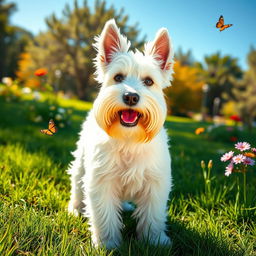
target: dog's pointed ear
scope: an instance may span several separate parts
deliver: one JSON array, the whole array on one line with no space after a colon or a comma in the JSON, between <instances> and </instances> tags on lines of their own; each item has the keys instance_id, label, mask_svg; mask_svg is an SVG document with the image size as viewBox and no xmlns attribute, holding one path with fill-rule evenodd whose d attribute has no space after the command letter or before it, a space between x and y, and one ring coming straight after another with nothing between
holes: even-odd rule
<instances>
[{"instance_id":1,"label":"dog's pointed ear","mask_svg":"<svg viewBox=\"0 0 256 256\"><path fill-rule=\"evenodd\" d=\"M169 35L168 30L165 28L161 28L157 33L155 38L153 42L149 42L149 43L145 45L145 54L150 55L154 56L153 57L158 63L161 69L161 70L169 72L172 68L173 64L173 49L171 39Z\"/></svg>"},{"instance_id":2,"label":"dog's pointed ear","mask_svg":"<svg viewBox=\"0 0 256 256\"><path fill-rule=\"evenodd\" d=\"M129 50L130 44L126 37L121 34L119 28L118 28L114 19L112 19L107 22L106 23L100 36L96 38L96 42L94 45L98 53L97 52L96 62L96 66L97 72L96 70L98 80L102 80L100 78L100 74L104 71L107 65L111 62L115 55L121 52L126 52Z\"/></svg>"}]
</instances>

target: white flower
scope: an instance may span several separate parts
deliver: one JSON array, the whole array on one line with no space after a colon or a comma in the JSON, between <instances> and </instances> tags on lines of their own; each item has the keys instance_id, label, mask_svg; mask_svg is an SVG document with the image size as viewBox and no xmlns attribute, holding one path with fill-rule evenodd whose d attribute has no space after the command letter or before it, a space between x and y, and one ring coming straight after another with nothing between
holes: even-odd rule
<instances>
[{"instance_id":1,"label":"white flower","mask_svg":"<svg viewBox=\"0 0 256 256\"><path fill-rule=\"evenodd\" d=\"M37 116L34 120L34 122L39 123L37 122L41 122L43 120L42 116L38 115L40 116Z\"/></svg>"},{"instance_id":2,"label":"white flower","mask_svg":"<svg viewBox=\"0 0 256 256\"><path fill-rule=\"evenodd\" d=\"M3 77L2 79L2 83L8 86L11 86L12 84L12 78L10 77Z\"/></svg>"},{"instance_id":3,"label":"white flower","mask_svg":"<svg viewBox=\"0 0 256 256\"><path fill-rule=\"evenodd\" d=\"M31 93L32 90L28 87L24 87L23 89L22 87L22 93L27 94Z\"/></svg>"},{"instance_id":4,"label":"white flower","mask_svg":"<svg viewBox=\"0 0 256 256\"><path fill-rule=\"evenodd\" d=\"M62 114L65 113L66 110L63 108L58 108L58 112Z\"/></svg>"},{"instance_id":5,"label":"white flower","mask_svg":"<svg viewBox=\"0 0 256 256\"><path fill-rule=\"evenodd\" d=\"M33 96L35 100L39 100L41 98L41 94L37 91L36 90L33 94Z\"/></svg>"}]
</instances>

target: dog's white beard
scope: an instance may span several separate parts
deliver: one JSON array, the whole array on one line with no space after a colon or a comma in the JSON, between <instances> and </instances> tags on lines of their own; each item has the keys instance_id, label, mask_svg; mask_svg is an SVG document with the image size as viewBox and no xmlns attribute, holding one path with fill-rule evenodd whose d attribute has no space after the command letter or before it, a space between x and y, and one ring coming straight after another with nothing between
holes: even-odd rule
<instances>
[{"instance_id":1,"label":"dog's white beard","mask_svg":"<svg viewBox=\"0 0 256 256\"><path fill-rule=\"evenodd\" d=\"M113 90L113 88L106 89L102 92L100 92L94 104L94 112L96 120L100 127L110 136L117 139L123 140L127 140L135 142L135 143L139 142L144 143L149 141L156 136L156 135L160 130L165 120L165 109L160 107L162 106L149 96L144 95L144 99L145 103L143 108L139 108L133 107L133 109L139 112L141 116L137 125L133 127L126 127L121 125L118 113L118 111L125 109L123 105L117 103L117 99L119 94L120 94L119 90Z\"/></svg>"}]
</instances>

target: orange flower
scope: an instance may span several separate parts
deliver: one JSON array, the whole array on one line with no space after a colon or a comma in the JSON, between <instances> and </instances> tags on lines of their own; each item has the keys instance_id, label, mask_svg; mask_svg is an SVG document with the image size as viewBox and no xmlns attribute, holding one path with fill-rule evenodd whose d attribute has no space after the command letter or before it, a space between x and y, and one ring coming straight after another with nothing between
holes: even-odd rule
<instances>
[{"instance_id":1,"label":"orange flower","mask_svg":"<svg viewBox=\"0 0 256 256\"><path fill-rule=\"evenodd\" d=\"M43 68L39 68L41 69L37 69L34 74L37 76L41 77L42 76L46 75L48 73L47 69Z\"/></svg>"},{"instance_id":2,"label":"orange flower","mask_svg":"<svg viewBox=\"0 0 256 256\"><path fill-rule=\"evenodd\" d=\"M256 154L249 152L245 153L244 152L244 156L252 158L256 158Z\"/></svg>"},{"instance_id":3,"label":"orange flower","mask_svg":"<svg viewBox=\"0 0 256 256\"><path fill-rule=\"evenodd\" d=\"M198 135L204 132L205 130L205 128L201 127L200 127L195 130L195 134Z\"/></svg>"}]
</instances>

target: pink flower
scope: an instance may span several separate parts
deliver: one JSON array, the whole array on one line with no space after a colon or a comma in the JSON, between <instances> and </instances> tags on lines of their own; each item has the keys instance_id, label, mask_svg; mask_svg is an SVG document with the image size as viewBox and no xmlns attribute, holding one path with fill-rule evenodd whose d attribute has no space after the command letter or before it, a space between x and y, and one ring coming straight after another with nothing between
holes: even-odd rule
<instances>
[{"instance_id":1,"label":"pink flower","mask_svg":"<svg viewBox=\"0 0 256 256\"><path fill-rule=\"evenodd\" d=\"M231 175L231 174L233 170L233 163L232 162L226 167L225 172L225 176L227 176Z\"/></svg>"},{"instance_id":2,"label":"pink flower","mask_svg":"<svg viewBox=\"0 0 256 256\"><path fill-rule=\"evenodd\" d=\"M234 152L233 151L229 151L231 152L226 153L221 157L221 161L225 162L229 160L233 157Z\"/></svg>"},{"instance_id":3,"label":"pink flower","mask_svg":"<svg viewBox=\"0 0 256 256\"><path fill-rule=\"evenodd\" d=\"M239 142L235 144L235 148L241 151L249 150L250 148L250 144L246 142Z\"/></svg>"},{"instance_id":4,"label":"pink flower","mask_svg":"<svg viewBox=\"0 0 256 256\"><path fill-rule=\"evenodd\" d=\"M243 163L246 158L244 155L240 154L237 155L232 158L232 159L235 164Z\"/></svg>"},{"instance_id":5,"label":"pink flower","mask_svg":"<svg viewBox=\"0 0 256 256\"><path fill-rule=\"evenodd\" d=\"M245 165L250 165L251 166L255 165L255 161L252 159L248 157L246 157L243 162Z\"/></svg>"},{"instance_id":6,"label":"pink flower","mask_svg":"<svg viewBox=\"0 0 256 256\"><path fill-rule=\"evenodd\" d=\"M251 148L251 151L255 153L256 153L256 148Z\"/></svg>"}]
</instances>

